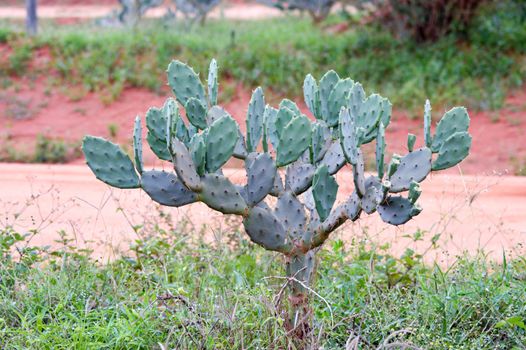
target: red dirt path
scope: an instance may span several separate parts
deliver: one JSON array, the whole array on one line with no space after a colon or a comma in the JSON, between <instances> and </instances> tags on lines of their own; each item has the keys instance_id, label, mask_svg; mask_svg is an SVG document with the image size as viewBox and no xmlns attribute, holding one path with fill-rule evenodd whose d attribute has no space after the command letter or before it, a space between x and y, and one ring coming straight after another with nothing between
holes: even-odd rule
<instances>
[{"instance_id":1,"label":"red dirt path","mask_svg":"<svg viewBox=\"0 0 526 350\"><path fill-rule=\"evenodd\" d=\"M150 106L161 106L170 94L167 90L160 96L142 89L125 89L123 93L117 100L108 106L101 102L101 94L89 93L76 102L70 97L77 94L75 88L67 87L61 89L46 90L45 80L41 79L33 82L23 79L16 82L16 86L0 92L0 142L7 140L17 148L31 152L37 135L41 134L70 141L79 142L86 133L109 137L109 125L114 124L118 126L116 141L122 144L129 144L134 117L138 115L143 116ZM513 173L526 164L526 143L524 139L526 128L526 87L507 97L504 109L497 112L470 112L472 122L470 129L473 139L472 153L462 164L461 168L464 173L473 174ZM422 120L410 120L406 114L397 110L394 105L394 115L387 133L388 151L405 154L407 133L411 132L418 136L417 144L422 142ZM244 119L250 96L250 91L238 85L233 98L222 105L236 118L242 128L244 128ZM433 116L437 118L445 111L433 110ZM306 106L300 101L300 108L306 112ZM145 161L154 161L153 156ZM46 59L44 54L40 59Z\"/></svg>"}]
</instances>

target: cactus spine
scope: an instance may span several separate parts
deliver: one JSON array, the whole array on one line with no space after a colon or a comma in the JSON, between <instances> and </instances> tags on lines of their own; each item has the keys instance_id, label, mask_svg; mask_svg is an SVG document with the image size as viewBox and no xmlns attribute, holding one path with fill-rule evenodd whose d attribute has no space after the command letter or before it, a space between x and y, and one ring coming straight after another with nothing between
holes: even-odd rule
<instances>
[{"instance_id":1,"label":"cactus spine","mask_svg":"<svg viewBox=\"0 0 526 350\"><path fill-rule=\"evenodd\" d=\"M356 221L363 212L371 214L377 211L383 221L392 225L402 225L420 213L421 209L417 202L421 192L419 184L433 170L440 170L456 165L468 155L472 139L468 132L469 118L464 108L454 108L446 113L437 125L435 136L431 135L430 103L426 102L425 111L424 146L415 150L416 135L408 136L408 154L403 156L393 155L387 168L384 162L386 149L385 132L390 123L391 105L387 99L375 94L366 97L362 85L349 79L342 79L333 71L327 73L319 83L309 74L304 83L305 102L318 121L312 123L291 100L283 100L278 109L265 104L262 88L254 90L247 114L247 135L242 134L236 121L222 108L217 105L217 64L212 60L206 90L195 70L180 61L173 61L167 69L168 81L178 101L169 98L162 109L152 108L146 114L147 142L156 155L173 163L175 173L144 169L141 152L141 120L136 120L134 138L135 164L117 145L97 137L85 136L83 150L89 167L101 181L118 188L141 188L155 201L163 205L177 207L199 201L220 212L242 216L245 230L252 241L269 250L284 254L287 275L292 279L290 301L289 327L304 335L309 329L308 323L293 324L309 318L308 297L305 287L310 285L315 272L315 253L333 231L348 220ZM338 185L334 176L347 163L351 168L355 191L345 200L336 206ZM232 156L244 161L247 177L246 185L234 185L220 170ZM364 157L360 146L376 141L376 160L377 174L366 178L364 172ZM184 106L190 124L186 124L179 114L179 105ZM277 198L272 208L267 200L270 196Z\"/></svg>"}]
</instances>

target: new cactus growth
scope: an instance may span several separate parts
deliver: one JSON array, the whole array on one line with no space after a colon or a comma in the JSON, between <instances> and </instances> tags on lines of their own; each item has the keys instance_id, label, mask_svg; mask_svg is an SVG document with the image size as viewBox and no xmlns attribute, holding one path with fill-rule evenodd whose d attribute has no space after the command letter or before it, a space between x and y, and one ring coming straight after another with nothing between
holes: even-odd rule
<instances>
[{"instance_id":1,"label":"new cactus growth","mask_svg":"<svg viewBox=\"0 0 526 350\"><path fill-rule=\"evenodd\" d=\"M152 108L146 113L147 142L157 157L173 162L174 172L146 170L142 162L141 119L136 119L134 131L134 162L116 145L99 137L85 136L83 150L89 167L101 181L118 188L141 188L155 201L163 205L178 207L199 201L224 214L234 214L242 217L245 231L253 242L268 250L280 252L283 256L290 283L290 312L286 324L300 337L309 332L308 287L315 273L315 254L333 231L348 220L356 221L362 213L371 214L377 212L383 221L392 225L402 225L420 213L421 209L417 202L421 193L420 184L431 171L445 169L456 165L468 155L472 139L468 132L469 118L466 109L457 107L447 112L437 125L435 136L431 132L430 101L425 104L423 146L414 150L416 135L408 136L408 152L405 156L392 155L389 165L385 164L386 152L385 131L390 124L391 104L387 99L375 94L367 97L361 85L349 79L342 79L332 70L318 82L309 74L303 84L306 103L314 118L308 119L291 100L283 100L278 109L265 104L263 89L257 88L253 93L246 115L246 135L242 134L237 123L224 109L217 105L217 63L212 60L206 90L197 73L184 63L173 61L167 69L168 81L177 99L168 99L162 108ZM223 165L233 157L243 160L246 172L246 183L242 185L232 183L222 172ZM352 170L341 175L341 181L354 183L355 192L338 204L336 197L339 188L335 174L347 164ZM365 176L363 145L372 141L376 143L376 174ZM189 124L179 113L180 106L185 108Z\"/></svg>"}]
</instances>

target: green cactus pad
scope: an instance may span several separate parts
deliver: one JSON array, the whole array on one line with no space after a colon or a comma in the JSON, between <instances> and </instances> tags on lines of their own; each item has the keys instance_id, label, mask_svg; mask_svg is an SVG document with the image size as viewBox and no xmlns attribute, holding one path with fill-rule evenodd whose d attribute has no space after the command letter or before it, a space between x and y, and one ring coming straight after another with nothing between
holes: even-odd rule
<instances>
[{"instance_id":1,"label":"green cactus pad","mask_svg":"<svg viewBox=\"0 0 526 350\"><path fill-rule=\"evenodd\" d=\"M183 119L181 118L177 118L176 122L175 131L175 136L186 145L189 143L190 139L190 130L186 125Z\"/></svg>"},{"instance_id":2,"label":"green cactus pad","mask_svg":"<svg viewBox=\"0 0 526 350\"><path fill-rule=\"evenodd\" d=\"M301 115L301 112L299 108L296 103L288 99L284 99L280 102L278 110L284 107L285 107L289 109L293 112L295 116L297 116Z\"/></svg>"},{"instance_id":3,"label":"green cactus pad","mask_svg":"<svg viewBox=\"0 0 526 350\"><path fill-rule=\"evenodd\" d=\"M367 214L371 214L375 212L377 207L383 200L382 183L381 185L380 179L374 176L369 176L365 181L365 186L366 190L364 195L361 201L361 207Z\"/></svg>"},{"instance_id":4,"label":"green cactus pad","mask_svg":"<svg viewBox=\"0 0 526 350\"><path fill-rule=\"evenodd\" d=\"M362 104L359 113L355 116L356 120L356 128L360 127L364 129L364 138L361 140L362 144L368 143L377 137L377 127L380 121L384 124L384 128L390 123L391 106L390 102L386 99L377 94L371 94Z\"/></svg>"},{"instance_id":5,"label":"green cactus pad","mask_svg":"<svg viewBox=\"0 0 526 350\"><path fill-rule=\"evenodd\" d=\"M124 189L127 188L139 188L139 178L136 172L132 161L122 150L119 146L102 138L90 136L86 136L83 141L82 148L89 167L98 179L111 186Z\"/></svg>"},{"instance_id":6,"label":"green cactus pad","mask_svg":"<svg viewBox=\"0 0 526 350\"><path fill-rule=\"evenodd\" d=\"M154 201L162 205L177 207L196 202L197 198L196 194L188 189L178 178L175 174L162 171L152 170L143 173L141 179L141 187L150 197Z\"/></svg>"},{"instance_id":7,"label":"green cactus pad","mask_svg":"<svg viewBox=\"0 0 526 350\"><path fill-rule=\"evenodd\" d=\"M231 117L231 115L223 108L219 106L212 106L209 110L207 114L206 120L208 125L212 124L217 120L223 117L227 116Z\"/></svg>"},{"instance_id":8,"label":"green cactus pad","mask_svg":"<svg viewBox=\"0 0 526 350\"><path fill-rule=\"evenodd\" d=\"M426 147L431 148L432 144L431 127L432 118L431 113L431 105L429 100L427 99L425 104L424 111L424 142Z\"/></svg>"},{"instance_id":9,"label":"green cactus pad","mask_svg":"<svg viewBox=\"0 0 526 350\"><path fill-rule=\"evenodd\" d=\"M277 153L276 162L279 167L284 166L293 162L298 159L309 146L311 142L311 127L310 122L306 116L300 116L292 119L285 127L281 133Z\"/></svg>"},{"instance_id":10,"label":"green cactus pad","mask_svg":"<svg viewBox=\"0 0 526 350\"><path fill-rule=\"evenodd\" d=\"M353 193L343 205L344 210L346 215L350 220L355 221L358 219L362 211L361 205L361 201L356 191L353 191Z\"/></svg>"},{"instance_id":11,"label":"green cactus pad","mask_svg":"<svg viewBox=\"0 0 526 350\"><path fill-rule=\"evenodd\" d=\"M248 153L256 151L258 145L261 138L263 134L264 114L265 110L265 102L263 92L263 90L259 87L253 91L247 112L246 123L246 135L247 133L246 144L247 149Z\"/></svg>"},{"instance_id":12,"label":"green cactus pad","mask_svg":"<svg viewBox=\"0 0 526 350\"><path fill-rule=\"evenodd\" d=\"M174 168L176 172L179 179L190 189L197 192L201 190L201 182L196 167L188 150L182 142L176 138L174 138L171 143L171 151L173 159Z\"/></svg>"},{"instance_id":13,"label":"green cactus pad","mask_svg":"<svg viewBox=\"0 0 526 350\"><path fill-rule=\"evenodd\" d=\"M246 215L248 211L248 207L246 203L236 187L225 176L217 174L206 174L201 180L202 186L202 190L198 195L198 199L206 204L211 208L219 211L225 214L229 214Z\"/></svg>"},{"instance_id":14,"label":"green cactus pad","mask_svg":"<svg viewBox=\"0 0 526 350\"><path fill-rule=\"evenodd\" d=\"M339 82L340 78L336 72L332 70L330 70L320 79L319 86L320 103L321 115L321 119L325 120L326 122L329 117L329 97L333 90L335 85Z\"/></svg>"},{"instance_id":15,"label":"green cactus pad","mask_svg":"<svg viewBox=\"0 0 526 350\"><path fill-rule=\"evenodd\" d=\"M206 106L207 102L205 96L205 91L197 73L195 73L193 69L180 61L174 60L169 65L167 71L168 83L176 97L177 101L182 105L185 106L189 99L193 97L198 99L201 103L201 104Z\"/></svg>"},{"instance_id":16,"label":"green cactus pad","mask_svg":"<svg viewBox=\"0 0 526 350\"><path fill-rule=\"evenodd\" d=\"M276 143L271 144L277 149L279 145L279 139L285 128L296 115L293 110L284 106L278 110L278 112L276 115L275 124L268 130L277 138ZM270 141L272 142L272 137Z\"/></svg>"},{"instance_id":17,"label":"green cactus pad","mask_svg":"<svg viewBox=\"0 0 526 350\"><path fill-rule=\"evenodd\" d=\"M346 164L344 153L341 145L339 141L335 139L332 143L319 165L325 165L328 167L330 175L334 174L342 168Z\"/></svg>"},{"instance_id":18,"label":"green cactus pad","mask_svg":"<svg viewBox=\"0 0 526 350\"><path fill-rule=\"evenodd\" d=\"M200 176L204 175L206 168L205 166L206 162L206 144L204 138L204 133L200 134L195 134L191 139L189 143L189 151L191 156L197 172Z\"/></svg>"},{"instance_id":19,"label":"green cactus pad","mask_svg":"<svg viewBox=\"0 0 526 350\"><path fill-rule=\"evenodd\" d=\"M420 186L417 182L413 181L410 185L408 196L409 201L414 204L418 199L420 196L422 191L421 190Z\"/></svg>"},{"instance_id":20,"label":"green cactus pad","mask_svg":"<svg viewBox=\"0 0 526 350\"><path fill-rule=\"evenodd\" d=\"M409 153L400 159L400 163L397 168L397 169L389 179L391 183L390 193L396 193L408 190L412 181L419 182L423 181L431 171L432 152L429 148L424 147Z\"/></svg>"},{"instance_id":21,"label":"green cactus pad","mask_svg":"<svg viewBox=\"0 0 526 350\"><path fill-rule=\"evenodd\" d=\"M157 157L163 160L171 160L171 158L166 141L167 127L167 118L165 113L160 109L152 107L147 111L146 116L146 124L148 131L147 137L147 141L151 149Z\"/></svg>"},{"instance_id":22,"label":"green cactus pad","mask_svg":"<svg viewBox=\"0 0 526 350\"><path fill-rule=\"evenodd\" d=\"M349 112L348 108L342 108L340 112L339 128L340 138L340 142L342 146L342 149L348 162L354 165L357 161L360 142L356 133L356 127L354 118Z\"/></svg>"},{"instance_id":23,"label":"green cactus pad","mask_svg":"<svg viewBox=\"0 0 526 350\"><path fill-rule=\"evenodd\" d=\"M442 143L438 156L433 163L432 168L434 171L446 169L451 167L457 164L461 161L468 156L471 145L472 139L468 132L456 132L449 137L446 141Z\"/></svg>"},{"instance_id":24,"label":"green cactus pad","mask_svg":"<svg viewBox=\"0 0 526 350\"><path fill-rule=\"evenodd\" d=\"M302 203L290 191L286 191L278 198L275 209L275 215L280 221L285 229L286 233L294 237L301 235L306 229L306 218L305 209Z\"/></svg>"},{"instance_id":25,"label":"green cactus pad","mask_svg":"<svg viewBox=\"0 0 526 350\"><path fill-rule=\"evenodd\" d=\"M409 200L403 197L397 196L389 196L384 204L378 206L378 211L383 221L389 224L397 226L404 224L412 218L417 215L421 212L421 208L417 205L412 204Z\"/></svg>"},{"instance_id":26,"label":"green cactus pad","mask_svg":"<svg viewBox=\"0 0 526 350\"><path fill-rule=\"evenodd\" d=\"M209 106L213 106L217 104L218 90L218 68L217 63L215 59L212 59L209 66L207 85L208 85L208 94Z\"/></svg>"},{"instance_id":27,"label":"green cactus pad","mask_svg":"<svg viewBox=\"0 0 526 350\"><path fill-rule=\"evenodd\" d=\"M328 166L323 165L317 168L312 181L312 192L316 208L321 221L323 222L329 215L336 199L336 195L339 187L334 177L329 174Z\"/></svg>"},{"instance_id":28,"label":"green cactus pad","mask_svg":"<svg viewBox=\"0 0 526 350\"><path fill-rule=\"evenodd\" d=\"M413 134L409 133L407 139L407 147L409 152L412 152L414 148L414 145L416 141L416 136Z\"/></svg>"},{"instance_id":29,"label":"green cactus pad","mask_svg":"<svg viewBox=\"0 0 526 350\"><path fill-rule=\"evenodd\" d=\"M135 120L134 126L133 141L134 152L135 166L139 174L143 174L143 169L142 146L142 135L141 120L138 115Z\"/></svg>"},{"instance_id":30,"label":"green cactus pad","mask_svg":"<svg viewBox=\"0 0 526 350\"><path fill-rule=\"evenodd\" d=\"M331 145L332 138L330 130L324 121L321 120L312 124L312 139L311 146L312 158L313 162L318 162L322 160L327 151Z\"/></svg>"},{"instance_id":31,"label":"green cactus pad","mask_svg":"<svg viewBox=\"0 0 526 350\"><path fill-rule=\"evenodd\" d=\"M308 74L304 81L303 87L304 99L305 103L313 115L317 119L322 119L321 112L321 107L320 96L317 83L311 74Z\"/></svg>"},{"instance_id":32,"label":"green cactus pad","mask_svg":"<svg viewBox=\"0 0 526 350\"><path fill-rule=\"evenodd\" d=\"M265 198L273 188L277 169L271 156L267 153L262 153L255 156L252 161L245 163L247 175L247 199L248 197L247 205L254 206Z\"/></svg>"},{"instance_id":33,"label":"green cactus pad","mask_svg":"<svg viewBox=\"0 0 526 350\"><path fill-rule=\"evenodd\" d=\"M223 166L230 158L233 154L236 145L238 141L238 128L237 124L233 118L228 115L217 120L209 127L206 139L206 168L209 173L215 172Z\"/></svg>"},{"instance_id":34,"label":"green cactus pad","mask_svg":"<svg viewBox=\"0 0 526 350\"><path fill-rule=\"evenodd\" d=\"M263 148L265 152L268 152L268 140L271 143L273 148L275 149L279 141L279 137L276 130L275 126L278 110L268 105L265 108L264 115L263 144Z\"/></svg>"},{"instance_id":35,"label":"green cactus pad","mask_svg":"<svg viewBox=\"0 0 526 350\"><path fill-rule=\"evenodd\" d=\"M348 97L354 85L354 81L348 78L340 80L334 87L329 97L328 104L328 116L326 120L328 126L333 127L337 125L339 121L340 113L342 107L346 107L348 103Z\"/></svg>"},{"instance_id":36,"label":"green cactus pad","mask_svg":"<svg viewBox=\"0 0 526 350\"><path fill-rule=\"evenodd\" d=\"M314 173L316 169L313 165L308 163L303 163L298 161L291 164L287 167L286 174L286 182L287 188L291 190L295 195L301 194L311 186Z\"/></svg>"},{"instance_id":37,"label":"green cactus pad","mask_svg":"<svg viewBox=\"0 0 526 350\"><path fill-rule=\"evenodd\" d=\"M400 164L401 156L400 156L397 154L393 154L390 162L388 168L388 174L387 172L388 179L392 179L391 178L398 168L398 167Z\"/></svg>"},{"instance_id":38,"label":"green cactus pad","mask_svg":"<svg viewBox=\"0 0 526 350\"><path fill-rule=\"evenodd\" d=\"M270 194L274 196L279 196L284 190L283 182L279 172L277 172L275 178L272 190L271 190Z\"/></svg>"},{"instance_id":39,"label":"green cactus pad","mask_svg":"<svg viewBox=\"0 0 526 350\"><path fill-rule=\"evenodd\" d=\"M268 250L285 252L289 249L286 243L286 235L283 226L271 211L265 208L255 207L250 210L248 217L243 220L245 230L253 242L260 245L264 248Z\"/></svg>"},{"instance_id":40,"label":"green cactus pad","mask_svg":"<svg viewBox=\"0 0 526 350\"><path fill-rule=\"evenodd\" d=\"M384 171L385 163L384 161L386 144L385 141L385 130L384 126L382 122L380 122L378 128L376 142L376 166L378 177L382 179L384 175Z\"/></svg>"},{"instance_id":41,"label":"green cactus pad","mask_svg":"<svg viewBox=\"0 0 526 350\"><path fill-rule=\"evenodd\" d=\"M192 97L187 100L185 107L186 115L191 124L199 129L203 130L207 128L207 123L206 119L207 111L206 106L202 104L200 100Z\"/></svg>"},{"instance_id":42,"label":"green cactus pad","mask_svg":"<svg viewBox=\"0 0 526 350\"><path fill-rule=\"evenodd\" d=\"M458 132L467 132L470 123L470 119L468 114L466 108L462 107L455 107L445 113L441 120L437 124L435 136L433 137L433 141L431 146L431 150L435 153L439 152L442 146L450 136Z\"/></svg>"},{"instance_id":43,"label":"green cactus pad","mask_svg":"<svg viewBox=\"0 0 526 350\"><path fill-rule=\"evenodd\" d=\"M361 107L364 102L365 98L365 92L362 86L359 82L355 82L355 83L349 94L348 105L353 116L358 116L360 112Z\"/></svg>"},{"instance_id":44,"label":"green cactus pad","mask_svg":"<svg viewBox=\"0 0 526 350\"><path fill-rule=\"evenodd\" d=\"M358 149L356 165L355 163L352 167L353 175L353 179L356 191L360 198L364 196L366 191L365 184L365 179L364 175L365 167L362 151Z\"/></svg>"},{"instance_id":45,"label":"green cactus pad","mask_svg":"<svg viewBox=\"0 0 526 350\"><path fill-rule=\"evenodd\" d=\"M238 139L235 146L233 153L233 157L240 159L245 159L248 153L246 147L245 139L243 135L239 129L238 131Z\"/></svg>"}]
</instances>

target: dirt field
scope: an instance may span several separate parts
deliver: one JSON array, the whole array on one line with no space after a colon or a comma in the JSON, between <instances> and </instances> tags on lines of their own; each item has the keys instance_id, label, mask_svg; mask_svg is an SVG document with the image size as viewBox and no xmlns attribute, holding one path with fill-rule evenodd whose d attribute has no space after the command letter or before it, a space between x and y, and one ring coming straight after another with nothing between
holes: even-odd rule
<instances>
[{"instance_id":1,"label":"dirt field","mask_svg":"<svg viewBox=\"0 0 526 350\"><path fill-rule=\"evenodd\" d=\"M353 239L370 239L374 242L391 244L391 251L400 254L408 247L423 252L429 247L431 237L440 234L439 249L432 249L426 256L427 261L436 261L445 266L454 262L455 256L465 251L473 254L481 249L497 260L501 260L503 252L513 255L524 255L526 240L526 178L514 177L485 177L449 175L434 176L423 183L423 192L420 202L424 209L416 219L401 227L389 227L381 222L376 213L368 217L365 213L357 224L348 224L335 235L348 242ZM32 239L31 244L53 244L61 229L74 234L77 245L95 248L95 255L103 259L114 256L127 247L137 236L132 227L136 225L152 225L159 222L158 207L140 190L115 190L97 181L87 167L80 165L38 165L0 164L0 226L11 224L24 233L36 228L41 232ZM232 221L210 210L203 204L198 203L181 208L163 208L164 212L171 215L170 222L189 221L197 231L207 224L203 233L211 240L221 238L221 229L232 227ZM338 179L344 197L352 189L350 172L342 172ZM415 244L405 236L414 234L417 229L423 229L425 240ZM225 173L235 181L240 182L245 177L241 170L230 169Z\"/></svg>"}]
</instances>

